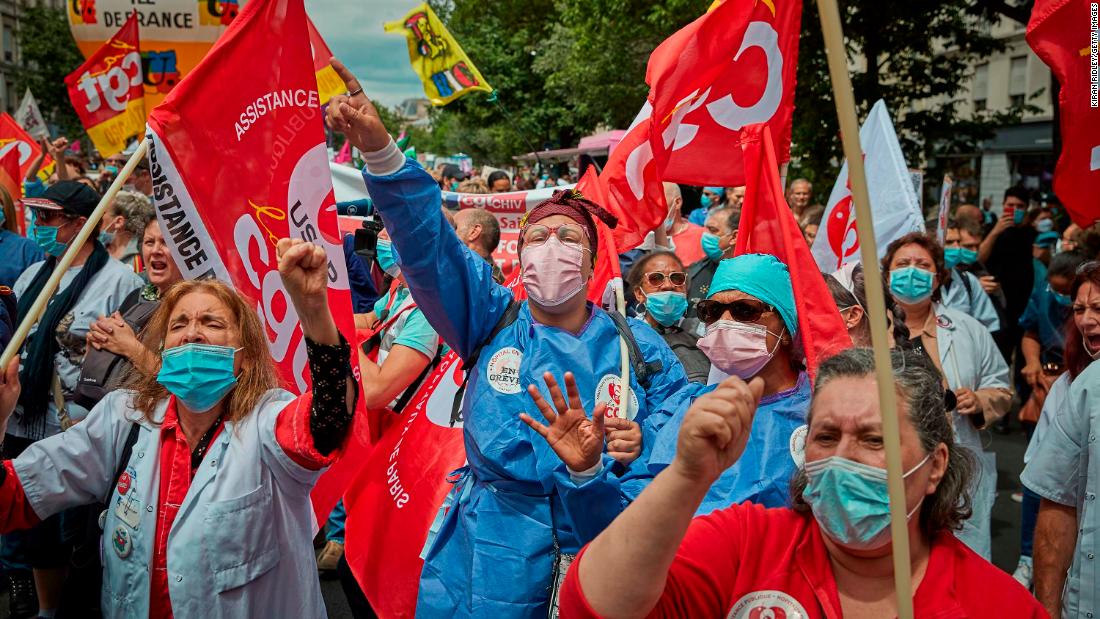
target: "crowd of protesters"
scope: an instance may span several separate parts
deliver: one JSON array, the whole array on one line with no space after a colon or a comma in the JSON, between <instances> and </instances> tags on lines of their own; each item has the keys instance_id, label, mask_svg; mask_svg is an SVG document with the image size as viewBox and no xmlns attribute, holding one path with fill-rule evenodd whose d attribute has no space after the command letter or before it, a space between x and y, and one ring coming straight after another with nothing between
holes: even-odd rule
<instances>
[{"instance_id":1,"label":"crowd of protesters","mask_svg":"<svg viewBox=\"0 0 1100 619\"><path fill-rule=\"evenodd\" d=\"M343 557L347 515L339 503L316 539L308 491L345 444L357 404L400 412L442 354L453 349L469 370L460 407L467 457L423 549L417 617L641 616L759 616L779 609L791 617L896 615L883 439L863 264L822 275L853 345L808 371L791 273L775 255L734 254L745 188L663 186L668 216L643 247L621 256L629 301L625 316L587 301L600 244L596 223L614 226L614 216L575 190L561 189L526 213L519 236L520 278L527 300L517 302L492 257L502 233L495 217L484 209L444 209L440 192L495 193L572 185L569 174L467 174L454 164L427 171L397 148L363 94L334 97L325 120L363 155L365 183L385 226L366 255L345 244L357 333L370 336L351 344L338 332L327 299L327 253L301 240L278 241L279 271L305 335L313 390L298 398L279 388L260 319L249 302L224 282L183 280L153 209L148 163L142 162L69 267L0 384L3 465L0 470L0 551L12 617L318 617L326 614L317 577L337 573L355 616L374 616ZM1057 203L1015 187L1005 192L1000 218L969 204L954 208L941 245L934 228L901 236L883 248L882 268L898 409L916 616L1091 617L1100 591L1095 568L1100 416L1100 371L1088 367L1100 350L1100 228L1077 228ZM4 194L0 255L0 340L9 342L128 154L86 166L61 139L42 143L59 164L49 180L29 172L21 206ZM1011 576L991 565L992 509L999 480L987 433L1006 430L1009 413L1017 414L1029 440L1019 496L1022 522L1019 565ZM787 203L810 245L825 213L808 180L789 181ZM621 373L620 339L630 349L629 395L610 416L608 391ZM351 92L362 93L352 75L336 63ZM358 351L358 381L350 370L351 351Z\"/></svg>"}]
</instances>

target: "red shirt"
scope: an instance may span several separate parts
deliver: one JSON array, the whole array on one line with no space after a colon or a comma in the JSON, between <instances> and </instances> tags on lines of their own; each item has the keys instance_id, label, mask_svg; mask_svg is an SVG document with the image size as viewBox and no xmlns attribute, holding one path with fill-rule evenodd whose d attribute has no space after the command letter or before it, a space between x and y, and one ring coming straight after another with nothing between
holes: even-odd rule
<instances>
[{"instance_id":1,"label":"red shirt","mask_svg":"<svg viewBox=\"0 0 1100 619\"><path fill-rule=\"evenodd\" d=\"M685 226L677 233L670 235L675 247L675 253L686 267L704 258L705 254L701 245L701 238L706 229L682 218L680 223Z\"/></svg>"},{"instance_id":2,"label":"red shirt","mask_svg":"<svg viewBox=\"0 0 1100 619\"><path fill-rule=\"evenodd\" d=\"M819 527L811 516L784 509L766 509L746 502L693 520L671 566L663 593L650 617L723 617L745 619L768 616L840 619L842 613L837 589ZM948 531L934 537L925 573L914 596L914 614L923 619L973 617L1047 617L1047 613L1030 593L1010 576L969 550ZM569 571L561 596L561 617L599 617L590 607L580 588L577 565L583 560L583 552Z\"/></svg>"}]
</instances>

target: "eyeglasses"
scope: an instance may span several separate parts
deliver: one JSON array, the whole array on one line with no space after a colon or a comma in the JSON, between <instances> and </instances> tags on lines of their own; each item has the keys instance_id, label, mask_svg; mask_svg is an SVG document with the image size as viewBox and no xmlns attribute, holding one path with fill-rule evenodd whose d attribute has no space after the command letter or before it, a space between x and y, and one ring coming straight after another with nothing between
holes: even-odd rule
<instances>
[{"instance_id":1,"label":"eyeglasses","mask_svg":"<svg viewBox=\"0 0 1100 619\"><path fill-rule=\"evenodd\" d=\"M582 226L575 224L564 224L553 227L540 224L533 224L526 227L523 232L523 240L525 245L536 246L545 243L552 235L556 236L560 242L567 245L586 246L587 234Z\"/></svg>"},{"instance_id":2,"label":"eyeglasses","mask_svg":"<svg viewBox=\"0 0 1100 619\"><path fill-rule=\"evenodd\" d=\"M662 272L649 272L645 274L647 282L653 287L662 286L667 278L673 286L681 287L685 285L686 281L686 273L682 272L673 272L666 274Z\"/></svg>"},{"instance_id":3,"label":"eyeglasses","mask_svg":"<svg viewBox=\"0 0 1100 619\"><path fill-rule=\"evenodd\" d=\"M35 221L43 225L62 225L73 218L61 211L33 208L31 208L35 216Z\"/></svg>"},{"instance_id":4,"label":"eyeglasses","mask_svg":"<svg viewBox=\"0 0 1100 619\"><path fill-rule=\"evenodd\" d=\"M733 319L739 322L757 322L763 314L775 311L774 307L763 302L743 299L724 304L714 300L700 301L697 305L697 316L705 323L712 323L718 321L728 311Z\"/></svg>"}]
</instances>

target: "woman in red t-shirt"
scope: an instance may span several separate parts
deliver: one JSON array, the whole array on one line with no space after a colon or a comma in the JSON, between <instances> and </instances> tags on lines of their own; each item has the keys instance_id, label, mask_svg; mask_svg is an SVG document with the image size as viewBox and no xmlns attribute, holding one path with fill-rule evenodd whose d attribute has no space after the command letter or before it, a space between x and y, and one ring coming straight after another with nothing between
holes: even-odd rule
<instances>
[{"instance_id":1,"label":"woman in red t-shirt","mask_svg":"<svg viewBox=\"0 0 1100 619\"><path fill-rule=\"evenodd\" d=\"M692 520L710 484L743 453L763 384L758 377L747 384L733 377L693 404L682 425L675 460L573 563L561 593L561 617L766 617L894 617L896 610L883 439L872 355L869 349L851 349L825 361L819 368L804 450L805 463L792 482L793 509L768 509L745 503ZM971 453L955 445L938 372L919 353L895 351L892 356L897 389L915 614L919 617L1044 617L1047 613L1021 585L962 545L951 532L970 514L965 490L975 465ZM568 439L555 446L556 451L571 448Z\"/></svg>"}]
</instances>

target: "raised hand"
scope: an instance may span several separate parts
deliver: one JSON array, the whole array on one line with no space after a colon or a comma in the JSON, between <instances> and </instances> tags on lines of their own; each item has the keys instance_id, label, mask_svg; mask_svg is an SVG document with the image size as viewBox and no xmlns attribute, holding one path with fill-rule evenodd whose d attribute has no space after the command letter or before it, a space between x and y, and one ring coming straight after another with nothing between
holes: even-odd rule
<instances>
[{"instance_id":1,"label":"raised hand","mask_svg":"<svg viewBox=\"0 0 1100 619\"><path fill-rule=\"evenodd\" d=\"M130 358L135 352L135 346L141 346L133 330L127 322L122 318L120 313L116 312L110 316L102 316L90 325L88 336L88 343L98 350L104 349L115 354Z\"/></svg>"},{"instance_id":2,"label":"raised hand","mask_svg":"<svg viewBox=\"0 0 1100 619\"><path fill-rule=\"evenodd\" d=\"M349 94L333 96L326 111L326 122L331 129L345 134L353 146L364 152L371 152L380 150L387 146L391 138L384 126L377 111L363 90L358 80L338 59L332 57L330 64L344 82Z\"/></svg>"},{"instance_id":3,"label":"raised hand","mask_svg":"<svg viewBox=\"0 0 1100 619\"><path fill-rule=\"evenodd\" d=\"M612 417L605 420L605 429L608 455L624 466L628 465L640 456L642 448L642 434L639 423L616 417Z\"/></svg>"},{"instance_id":4,"label":"raised hand","mask_svg":"<svg viewBox=\"0 0 1100 619\"><path fill-rule=\"evenodd\" d=\"M280 239L277 244L278 269L284 286L298 314L304 334L315 342L325 344L335 344L339 342L339 336L329 310L327 297L328 281L328 256L322 247L298 239Z\"/></svg>"},{"instance_id":5,"label":"raised hand","mask_svg":"<svg viewBox=\"0 0 1100 619\"><path fill-rule=\"evenodd\" d=\"M556 380L550 372L545 372L544 378L554 406L547 403L535 385L529 385L528 392L548 425L540 423L525 413L520 414L520 419L542 436L559 457L571 470L579 472L592 468L599 462L603 451L606 404L598 403L589 419L581 403L573 374L567 371L563 376L569 401L564 398Z\"/></svg>"},{"instance_id":6,"label":"raised hand","mask_svg":"<svg viewBox=\"0 0 1100 619\"><path fill-rule=\"evenodd\" d=\"M688 478L710 485L741 456L751 431L751 426L764 386L763 380L756 376L748 383L735 376L725 380L713 391L700 397L689 407L679 432L676 455L671 465Z\"/></svg>"}]
</instances>

